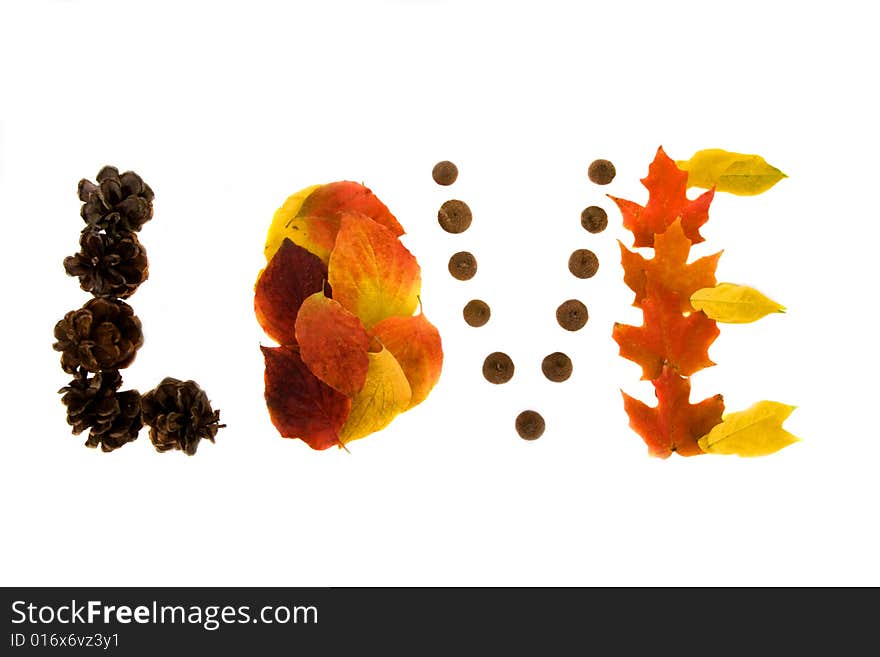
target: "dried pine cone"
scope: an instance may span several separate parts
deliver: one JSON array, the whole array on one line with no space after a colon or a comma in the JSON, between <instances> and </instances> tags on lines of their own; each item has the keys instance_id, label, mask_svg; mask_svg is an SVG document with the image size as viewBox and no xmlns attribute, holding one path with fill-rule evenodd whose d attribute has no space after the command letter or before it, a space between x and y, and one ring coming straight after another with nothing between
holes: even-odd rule
<instances>
[{"instance_id":1,"label":"dried pine cone","mask_svg":"<svg viewBox=\"0 0 880 657\"><path fill-rule=\"evenodd\" d=\"M132 232L140 230L144 223L151 219L153 212L152 202L154 197L153 191L136 173L129 171L120 174L117 168L106 165L97 175L97 185L86 179L81 180L78 187L78 195L83 204L80 214L88 226L111 233Z\"/></svg>"},{"instance_id":2,"label":"dried pine cone","mask_svg":"<svg viewBox=\"0 0 880 657\"><path fill-rule=\"evenodd\" d=\"M86 229L82 234L80 240L80 252L64 259L64 266L68 275L78 277L82 289L99 297L111 297L128 298L148 276L148 260L145 250L134 233L124 233L113 235L102 233L95 229Z\"/></svg>"},{"instance_id":3,"label":"dried pine cone","mask_svg":"<svg viewBox=\"0 0 880 657\"><path fill-rule=\"evenodd\" d=\"M136 390L117 392L123 380L116 370L100 372L89 378L87 371L80 369L69 385L58 391L63 394L62 401L67 408L67 421L73 427L72 432L77 435L87 429L91 429L85 445L92 447L100 446L103 451L108 452L136 439L143 424L141 416L140 395Z\"/></svg>"},{"instance_id":4,"label":"dried pine cone","mask_svg":"<svg viewBox=\"0 0 880 657\"><path fill-rule=\"evenodd\" d=\"M195 454L200 440L204 438L213 442L218 429L226 425L219 424L219 410L214 411L204 390L195 382L191 380L184 382L167 376L155 389L144 394L142 398L143 422L150 427L150 438L157 450L161 452L175 449L179 449L190 455Z\"/></svg>"},{"instance_id":5,"label":"dried pine cone","mask_svg":"<svg viewBox=\"0 0 880 657\"><path fill-rule=\"evenodd\" d=\"M62 352L61 365L65 372L75 374L80 366L90 372L125 368L134 360L137 350L143 343L143 337L140 320L135 316L131 307L123 301L101 298L92 298L81 309L69 312L55 325L54 334L57 341L53 345L54 350Z\"/></svg>"}]
</instances>

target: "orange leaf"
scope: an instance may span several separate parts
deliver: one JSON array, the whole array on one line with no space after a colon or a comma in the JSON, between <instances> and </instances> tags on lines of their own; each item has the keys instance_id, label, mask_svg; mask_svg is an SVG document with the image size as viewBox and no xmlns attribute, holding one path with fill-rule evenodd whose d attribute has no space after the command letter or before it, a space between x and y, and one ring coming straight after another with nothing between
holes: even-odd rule
<instances>
[{"instance_id":1,"label":"orange leaf","mask_svg":"<svg viewBox=\"0 0 880 657\"><path fill-rule=\"evenodd\" d=\"M678 299L680 312L694 312L689 299L697 289L716 286L715 271L721 252L701 258L691 264L687 264L691 241L685 236L680 219L676 219L666 231L655 236L654 246L656 255L651 259L646 259L639 254L630 251L620 242L621 260L624 270L624 282L636 293L634 305L640 307L646 295L646 286L648 281L664 293L670 293Z\"/></svg>"},{"instance_id":2,"label":"orange leaf","mask_svg":"<svg viewBox=\"0 0 880 657\"><path fill-rule=\"evenodd\" d=\"M359 213L342 214L339 233L329 263L329 278L333 291L333 297L347 309L357 315L368 329L380 321L391 316L411 316L416 309L421 285L420 269L414 257L391 231Z\"/></svg>"},{"instance_id":3,"label":"orange leaf","mask_svg":"<svg viewBox=\"0 0 880 657\"><path fill-rule=\"evenodd\" d=\"M708 219L708 209L714 195L714 188L707 191L694 200L689 200L686 195L688 174L677 168L674 161L667 156L661 146L658 150L647 177L640 180L649 192L649 201L644 207L628 200L611 197L619 207L623 216L623 225L634 233L634 247L653 247L655 235L665 232L675 219L680 217L685 234L693 244L704 241L698 230Z\"/></svg>"},{"instance_id":4,"label":"orange leaf","mask_svg":"<svg viewBox=\"0 0 880 657\"><path fill-rule=\"evenodd\" d=\"M308 368L322 381L343 394L351 397L363 387L369 364L368 353L370 339L359 319L341 306L338 302L324 296L323 292L318 292L305 299L296 318L295 332L301 358Z\"/></svg>"},{"instance_id":5,"label":"orange leaf","mask_svg":"<svg viewBox=\"0 0 880 657\"><path fill-rule=\"evenodd\" d=\"M351 412L351 400L321 381L306 367L295 348L283 347L261 347L265 361L265 398L272 423L283 437L301 439L314 449L322 450L335 445L341 445L339 438L341 430Z\"/></svg>"},{"instance_id":6,"label":"orange leaf","mask_svg":"<svg viewBox=\"0 0 880 657\"><path fill-rule=\"evenodd\" d=\"M620 346L620 355L639 364L643 370L643 379L656 379L667 365L678 374L687 376L714 364L708 357L708 348L719 333L716 323L700 312L685 316L680 313L678 299L672 294L658 295L649 285L649 292L642 302L644 319L642 327L614 324L613 336Z\"/></svg>"},{"instance_id":7,"label":"orange leaf","mask_svg":"<svg viewBox=\"0 0 880 657\"><path fill-rule=\"evenodd\" d=\"M389 317L376 324L373 328L373 333L391 353L400 365L411 387L412 395L409 407L413 407L425 399L438 380L441 372L443 357L441 340L438 330L421 314L415 316L403 317L399 316Z\"/></svg>"},{"instance_id":8,"label":"orange leaf","mask_svg":"<svg viewBox=\"0 0 880 657\"><path fill-rule=\"evenodd\" d=\"M723 397L717 394L696 404L689 403L690 385L689 379L676 375L669 367L664 367L662 373L654 383L658 403L656 407L651 407L623 392L625 409L630 419L630 427L642 436L652 455L665 458L675 452L686 457L703 453L697 441L721 421L724 408Z\"/></svg>"},{"instance_id":9,"label":"orange leaf","mask_svg":"<svg viewBox=\"0 0 880 657\"><path fill-rule=\"evenodd\" d=\"M294 243L290 239L285 239L265 269L260 273L255 286L254 308L257 319L264 331L280 345L296 345L294 326L297 314L304 299L316 292L321 291L327 278L327 269L320 259Z\"/></svg>"},{"instance_id":10,"label":"orange leaf","mask_svg":"<svg viewBox=\"0 0 880 657\"><path fill-rule=\"evenodd\" d=\"M403 235L404 230L392 213L368 188L358 183L349 181L339 181L307 189L290 197L275 214L268 235L265 250L266 255L269 259L285 237L290 239L316 255L326 264L335 242L340 223L341 214L348 212L359 212L386 228L395 236Z\"/></svg>"}]
</instances>

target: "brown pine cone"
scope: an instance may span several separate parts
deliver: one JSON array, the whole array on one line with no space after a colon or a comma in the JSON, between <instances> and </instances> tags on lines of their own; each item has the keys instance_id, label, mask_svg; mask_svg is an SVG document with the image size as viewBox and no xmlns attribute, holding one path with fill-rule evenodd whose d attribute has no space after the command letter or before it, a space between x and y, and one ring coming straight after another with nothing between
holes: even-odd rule
<instances>
[{"instance_id":1,"label":"brown pine cone","mask_svg":"<svg viewBox=\"0 0 880 657\"><path fill-rule=\"evenodd\" d=\"M106 165L97 175L97 185L86 179L81 180L78 187L78 195L83 204L80 214L88 226L111 233L136 232L148 221L152 218L154 193L150 188L136 173L129 171L120 174L117 168Z\"/></svg>"},{"instance_id":2,"label":"brown pine cone","mask_svg":"<svg viewBox=\"0 0 880 657\"><path fill-rule=\"evenodd\" d=\"M70 311L55 325L54 334L57 341L53 345L54 350L62 352L61 365L65 372L75 374L80 366L90 372L125 368L134 360L137 350L144 343L140 320L135 316L131 307L123 301L104 298L92 298L79 310Z\"/></svg>"},{"instance_id":3,"label":"brown pine cone","mask_svg":"<svg viewBox=\"0 0 880 657\"><path fill-rule=\"evenodd\" d=\"M69 385L58 391L63 394L62 401L67 408L67 422L73 427L72 432L77 435L87 429L91 429L85 445L91 447L101 446L103 451L108 452L136 439L142 426L140 403L140 394L135 390L118 392L122 380L118 371L112 370L98 373L90 378L85 370L80 369Z\"/></svg>"},{"instance_id":4,"label":"brown pine cone","mask_svg":"<svg viewBox=\"0 0 880 657\"><path fill-rule=\"evenodd\" d=\"M190 455L195 454L200 440L204 438L213 442L218 429L226 425L219 423L219 410L214 411L204 390L195 382L190 380L184 382L167 376L155 389L143 395L142 399L143 423L150 427L150 438L156 449L161 452L175 449L179 449Z\"/></svg>"},{"instance_id":5,"label":"brown pine cone","mask_svg":"<svg viewBox=\"0 0 880 657\"><path fill-rule=\"evenodd\" d=\"M64 259L64 266L68 275L78 277L82 289L98 297L109 297L126 298L132 295L138 287L148 276L148 261L146 251L139 241L135 233L123 233L116 235L105 234L93 228L84 230L80 238L80 252Z\"/></svg>"}]
</instances>

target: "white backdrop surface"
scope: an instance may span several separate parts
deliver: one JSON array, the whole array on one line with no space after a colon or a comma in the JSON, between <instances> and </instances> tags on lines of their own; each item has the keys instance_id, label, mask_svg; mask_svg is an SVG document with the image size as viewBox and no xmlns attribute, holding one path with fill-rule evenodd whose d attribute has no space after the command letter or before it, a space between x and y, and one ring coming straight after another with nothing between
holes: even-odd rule
<instances>
[{"instance_id":1,"label":"white backdrop surface","mask_svg":"<svg viewBox=\"0 0 880 657\"><path fill-rule=\"evenodd\" d=\"M878 474L876 300L878 107L874 69L880 55L866 3L534 2L59 2L5 2L0 10L0 214L3 224L3 336L0 583L19 585L879 585ZM391 208L407 231L404 241L422 265L424 311L442 332L446 358L441 380L427 401L349 449L320 452L276 434L264 406L260 344L269 344L252 315L253 288L271 215L289 194L309 185L345 179L364 182ZM804 440L768 458L651 458L622 411L620 389L649 401L651 389L609 336L614 321L640 322L622 278L616 241L628 237L606 192L643 203L648 196L639 182L659 145L679 160L709 146L762 155L790 176L761 197L716 196L697 256L723 249L718 279L753 285L789 308L752 326L724 325L709 354L718 365L694 376L694 399L721 391L731 411L768 398L799 406L785 426ZM68 381L51 346L54 322L88 298L60 263L75 250L81 223L75 183L108 163L139 172L156 192L155 217L140 233L150 259L150 278L129 301L144 324L146 342L123 379L144 392L166 375L196 379L229 425L193 456L155 453L146 436L110 455L87 449L70 432L56 391ZM451 236L437 226L436 209L448 198L464 199L475 213L471 230ZM498 349L511 354L518 368L511 383L492 387L479 374L483 356ZM554 308L570 296L586 302L591 318L584 330L569 334L555 325ZM591 248L601 259L598 276L581 281L568 274L565 261L573 248ZM548 424L541 440L525 443L513 430L513 419L524 407L540 410ZM541 376L541 357L558 349L572 356L575 375L562 385ZM455 281L445 269L451 252L474 252L480 271L470 282ZM460 308L474 296L488 300L494 313L486 328L465 326ZM609 229L593 236L579 227L579 211L592 203L608 209ZM618 176L605 188L587 181L587 164L600 156L615 162ZM447 189L433 184L430 167L443 158L459 164L459 181Z\"/></svg>"}]
</instances>

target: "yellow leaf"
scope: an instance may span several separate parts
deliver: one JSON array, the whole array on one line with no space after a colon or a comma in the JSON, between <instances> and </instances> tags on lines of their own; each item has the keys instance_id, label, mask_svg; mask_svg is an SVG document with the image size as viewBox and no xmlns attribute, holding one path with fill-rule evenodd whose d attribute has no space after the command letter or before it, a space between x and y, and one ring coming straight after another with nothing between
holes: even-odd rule
<instances>
[{"instance_id":1,"label":"yellow leaf","mask_svg":"<svg viewBox=\"0 0 880 657\"><path fill-rule=\"evenodd\" d=\"M296 244L308 249L309 244L305 243L300 232L292 227L292 223L297 216L304 202L320 185L312 185L288 197L284 203L275 213L269 229L264 250L267 261L270 261L283 242L284 238L288 238Z\"/></svg>"},{"instance_id":2,"label":"yellow leaf","mask_svg":"<svg viewBox=\"0 0 880 657\"><path fill-rule=\"evenodd\" d=\"M746 410L724 415L722 422L714 426L709 433L698 440L699 447L706 453L721 454L734 454L744 457L763 456L776 452L800 439L782 428L782 424L796 407L776 402L764 400L754 404Z\"/></svg>"},{"instance_id":3,"label":"yellow leaf","mask_svg":"<svg viewBox=\"0 0 880 657\"><path fill-rule=\"evenodd\" d=\"M751 323L773 312L785 313L785 308L753 288L729 283L721 283L713 287L702 288L693 293L690 299L691 305L698 311L702 310L710 319L725 323Z\"/></svg>"},{"instance_id":4,"label":"yellow leaf","mask_svg":"<svg viewBox=\"0 0 880 657\"><path fill-rule=\"evenodd\" d=\"M688 187L710 188L714 186L717 191L746 196L761 194L769 189L786 176L783 172L767 163L760 155L734 153L720 149L706 149L697 152L688 160L675 162L679 169L688 172Z\"/></svg>"},{"instance_id":5,"label":"yellow leaf","mask_svg":"<svg viewBox=\"0 0 880 657\"><path fill-rule=\"evenodd\" d=\"M353 397L350 414L340 433L340 442L344 444L359 439L384 428L399 414L409 408L412 392L407 379L401 367L389 350L383 349L377 353L369 352L369 366L363 388Z\"/></svg>"}]
</instances>

